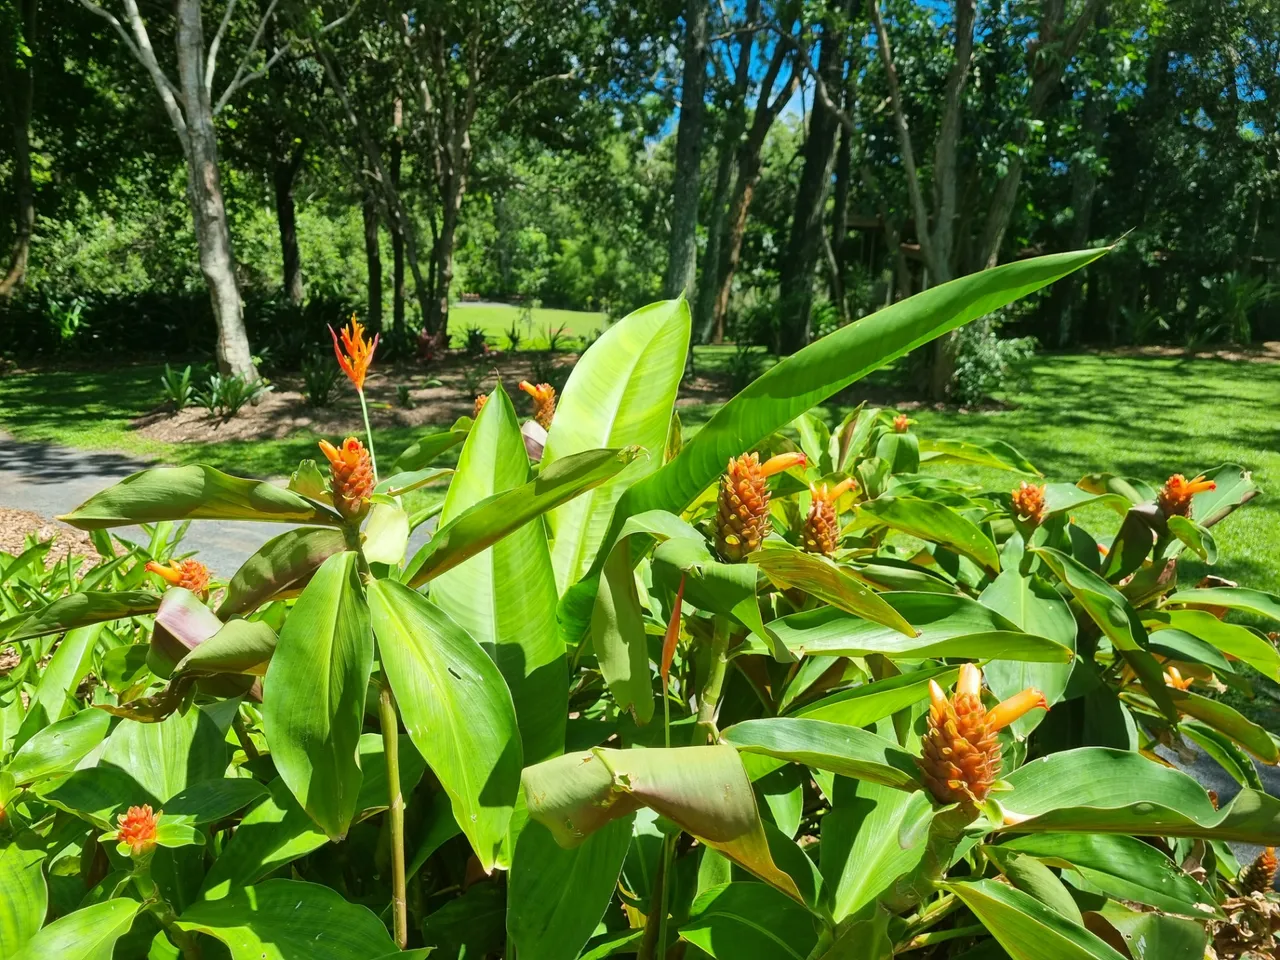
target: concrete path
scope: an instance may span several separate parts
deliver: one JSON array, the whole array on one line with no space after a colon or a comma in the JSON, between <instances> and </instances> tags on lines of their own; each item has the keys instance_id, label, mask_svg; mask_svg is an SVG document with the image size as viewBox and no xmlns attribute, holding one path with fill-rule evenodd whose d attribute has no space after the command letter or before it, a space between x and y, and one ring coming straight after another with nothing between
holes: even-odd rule
<instances>
[{"instance_id":1,"label":"concrete path","mask_svg":"<svg viewBox=\"0 0 1280 960\"><path fill-rule=\"evenodd\" d=\"M69 512L99 491L125 477L155 464L133 459L116 453L83 451L52 444L22 442L0 432L0 505L34 512L50 518ZM182 544L182 549L197 551L200 559L219 577L228 578L267 540L290 528L289 524L204 520L192 521ZM113 528L113 532L128 540L145 544L149 540L139 526ZM429 536L430 523L416 531L410 542L410 556Z\"/></svg>"}]
</instances>

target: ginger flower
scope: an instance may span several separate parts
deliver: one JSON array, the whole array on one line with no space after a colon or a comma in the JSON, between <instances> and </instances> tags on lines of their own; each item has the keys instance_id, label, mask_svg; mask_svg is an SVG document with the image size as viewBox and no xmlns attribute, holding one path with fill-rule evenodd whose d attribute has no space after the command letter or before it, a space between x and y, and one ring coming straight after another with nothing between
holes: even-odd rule
<instances>
[{"instance_id":1,"label":"ginger flower","mask_svg":"<svg viewBox=\"0 0 1280 960\"><path fill-rule=\"evenodd\" d=\"M488 395L483 394L479 394L474 398L473 415L473 419L478 418L482 409L483 409L488 400Z\"/></svg>"},{"instance_id":2,"label":"ginger flower","mask_svg":"<svg viewBox=\"0 0 1280 960\"><path fill-rule=\"evenodd\" d=\"M1192 499L1195 494L1216 489L1216 483L1200 475L1189 481L1182 474L1175 474L1168 479L1158 492L1157 503L1166 518L1177 516L1191 518Z\"/></svg>"},{"instance_id":3,"label":"ginger flower","mask_svg":"<svg viewBox=\"0 0 1280 960\"><path fill-rule=\"evenodd\" d=\"M811 503L805 522L802 538L803 549L807 552L831 556L837 547L839 536L839 524L835 504L842 495L857 486L852 478L846 478L833 487L810 485Z\"/></svg>"},{"instance_id":4,"label":"ginger flower","mask_svg":"<svg viewBox=\"0 0 1280 960\"><path fill-rule=\"evenodd\" d=\"M1266 847L1253 862L1241 874L1238 884L1243 894L1266 893L1273 889L1277 873L1278 863L1274 847Z\"/></svg>"},{"instance_id":5,"label":"ginger flower","mask_svg":"<svg viewBox=\"0 0 1280 960\"><path fill-rule=\"evenodd\" d=\"M1033 525L1039 525L1043 520L1046 507L1044 495L1046 489L1045 485L1036 486L1023 481L1018 488L1012 492L1012 504L1015 515L1018 519L1027 521Z\"/></svg>"},{"instance_id":6,"label":"ginger flower","mask_svg":"<svg viewBox=\"0 0 1280 960\"><path fill-rule=\"evenodd\" d=\"M340 448L336 448L326 440L319 440L319 447L330 463L334 504L346 519L359 519L367 510L375 485L370 455L359 440L348 436Z\"/></svg>"},{"instance_id":7,"label":"ginger flower","mask_svg":"<svg viewBox=\"0 0 1280 960\"><path fill-rule=\"evenodd\" d=\"M340 367L354 385L357 391L363 393L366 376L375 351L379 342L379 335L375 334L371 341L366 339L363 325L353 315L348 325L341 332L341 346L339 342L339 334L329 327L333 341L335 355Z\"/></svg>"},{"instance_id":8,"label":"ginger flower","mask_svg":"<svg viewBox=\"0 0 1280 960\"><path fill-rule=\"evenodd\" d=\"M1049 709L1043 693L1031 687L987 711L981 696L982 674L974 664L963 664L961 668L956 690L950 701L936 682L930 681L931 704L927 732L922 743L923 755L917 762L925 785L938 802L979 804L986 799L1000 772L1001 752L996 733L1035 708Z\"/></svg>"},{"instance_id":9,"label":"ginger flower","mask_svg":"<svg viewBox=\"0 0 1280 960\"><path fill-rule=\"evenodd\" d=\"M128 853L135 858L150 853L156 846L158 814L154 814L150 805L129 807L126 813L118 816L119 827L114 836L121 847L129 847Z\"/></svg>"},{"instance_id":10,"label":"ginger flower","mask_svg":"<svg viewBox=\"0 0 1280 960\"><path fill-rule=\"evenodd\" d=\"M147 563L145 569L159 576L173 586L187 589L203 599L208 597L210 574L204 563L194 559L183 560L171 560L167 565L152 561Z\"/></svg>"},{"instance_id":11,"label":"ginger flower","mask_svg":"<svg viewBox=\"0 0 1280 960\"><path fill-rule=\"evenodd\" d=\"M907 433L911 422L905 414L897 414L893 421L893 427L896 433L901 434Z\"/></svg>"},{"instance_id":12,"label":"ginger flower","mask_svg":"<svg viewBox=\"0 0 1280 960\"><path fill-rule=\"evenodd\" d=\"M722 477L716 522L716 543L718 551L725 560L736 563L759 547L770 527L769 506L771 496L765 480L770 476L807 462L803 453L787 453L776 455L761 465L758 455L753 452L729 460L726 472Z\"/></svg>"},{"instance_id":13,"label":"ginger flower","mask_svg":"<svg viewBox=\"0 0 1280 960\"><path fill-rule=\"evenodd\" d=\"M1182 691L1188 690L1194 682L1194 677L1183 677L1177 667L1169 666L1164 671L1164 681L1166 686Z\"/></svg>"},{"instance_id":14,"label":"ginger flower","mask_svg":"<svg viewBox=\"0 0 1280 960\"><path fill-rule=\"evenodd\" d=\"M534 410L533 419L545 429L550 429L556 406L556 391L550 384L542 383L535 385L527 381L521 381L518 388L530 395L534 404Z\"/></svg>"}]
</instances>

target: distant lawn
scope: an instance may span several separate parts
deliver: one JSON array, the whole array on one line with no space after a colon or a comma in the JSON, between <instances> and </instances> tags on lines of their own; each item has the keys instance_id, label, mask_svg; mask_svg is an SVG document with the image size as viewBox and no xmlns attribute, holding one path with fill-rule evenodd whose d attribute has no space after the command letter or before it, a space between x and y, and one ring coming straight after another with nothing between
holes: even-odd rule
<instances>
[{"instance_id":1,"label":"distant lawn","mask_svg":"<svg viewBox=\"0 0 1280 960\"><path fill-rule=\"evenodd\" d=\"M546 349L549 331L563 329L564 336L580 340L606 328L609 322L606 313L542 308L536 308L531 311L531 317L526 317L521 306L507 304L458 302L450 306L449 325L450 335L455 344L461 342L468 327L479 327L484 331L493 345L505 349L507 345L506 331L515 324L522 338L520 349Z\"/></svg>"}]
</instances>

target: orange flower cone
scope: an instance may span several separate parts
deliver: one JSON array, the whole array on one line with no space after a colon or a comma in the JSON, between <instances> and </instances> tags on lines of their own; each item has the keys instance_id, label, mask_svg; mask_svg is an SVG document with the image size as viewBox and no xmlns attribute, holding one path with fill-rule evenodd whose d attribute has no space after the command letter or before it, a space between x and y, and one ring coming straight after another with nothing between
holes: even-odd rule
<instances>
[{"instance_id":1,"label":"orange flower cone","mask_svg":"<svg viewBox=\"0 0 1280 960\"><path fill-rule=\"evenodd\" d=\"M128 846L132 857L138 857L149 853L155 849L158 815L154 814L150 805L130 807L126 813L118 816L118 829L115 836L119 844Z\"/></svg>"},{"instance_id":2,"label":"orange flower cone","mask_svg":"<svg viewBox=\"0 0 1280 960\"><path fill-rule=\"evenodd\" d=\"M769 511L770 495L766 482L769 476L806 462L803 453L783 453L761 464L758 455L753 452L730 460L721 481L716 526L716 544L721 557L730 562L738 562L759 547L770 527Z\"/></svg>"},{"instance_id":3,"label":"orange flower cone","mask_svg":"<svg viewBox=\"0 0 1280 960\"><path fill-rule=\"evenodd\" d=\"M1205 479L1200 475L1189 481L1182 474L1175 474L1168 479L1158 492L1157 503L1166 518L1176 516L1191 518L1192 500L1195 494L1216 489L1216 483Z\"/></svg>"},{"instance_id":4,"label":"orange flower cone","mask_svg":"<svg viewBox=\"0 0 1280 960\"><path fill-rule=\"evenodd\" d=\"M910 424L910 419L904 414L898 414L893 421L893 426L896 433L903 434L908 432Z\"/></svg>"},{"instance_id":5,"label":"orange flower cone","mask_svg":"<svg viewBox=\"0 0 1280 960\"><path fill-rule=\"evenodd\" d=\"M1034 526L1040 524L1044 518L1046 506L1045 501L1045 485L1036 486L1023 481L1018 488L1012 492L1012 506L1016 517L1020 520L1026 521Z\"/></svg>"},{"instance_id":6,"label":"orange flower cone","mask_svg":"<svg viewBox=\"0 0 1280 960\"><path fill-rule=\"evenodd\" d=\"M208 597L210 576L208 569L203 563L193 559L171 560L168 565L153 561L147 563L145 569L149 572L156 574L173 586L185 588L203 599Z\"/></svg>"},{"instance_id":7,"label":"orange flower cone","mask_svg":"<svg viewBox=\"0 0 1280 960\"><path fill-rule=\"evenodd\" d=\"M917 762L925 785L936 800L944 804L957 803L979 804L987 798L1001 769L1001 752L996 733L1034 708L1049 709L1041 691L1029 688L988 711L982 701L981 692L982 677L979 669L971 664L963 664L954 696L949 700L937 682L930 681L931 704L927 732L922 744L923 755Z\"/></svg>"},{"instance_id":8,"label":"orange flower cone","mask_svg":"<svg viewBox=\"0 0 1280 960\"><path fill-rule=\"evenodd\" d=\"M811 503L805 522L802 539L804 551L831 556L837 548L839 537L839 523L835 505L841 496L857 485L851 478L847 478L829 490L825 483L821 487L810 485Z\"/></svg>"},{"instance_id":9,"label":"orange flower cone","mask_svg":"<svg viewBox=\"0 0 1280 960\"><path fill-rule=\"evenodd\" d=\"M1273 889L1277 873L1278 863L1274 847L1267 847L1242 873L1239 881L1240 891L1246 894L1255 893L1266 893Z\"/></svg>"},{"instance_id":10,"label":"orange flower cone","mask_svg":"<svg viewBox=\"0 0 1280 960\"><path fill-rule=\"evenodd\" d=\"M544 383L534 385L526 381L521 381L518 388L530 395L534 404L533 419L545 429L550 429L556 408L556 392L550 384Z\"/></svg>"},{"instance_id":11,"label":"orange flower cone","mask_svg":"<svg viewBox=\"0 0 1280 960\"><path fill-rule=\"evenodd\" d=\"M365 380L375 351L379 342L379 335L375 335L371 340L366 339L363 325L353 315L348 324L341 332L341 346L339 342L339 334L329 327L333 341L335 355L339 365L358 391L363 393Z\"/></svg>"},{"instance_id":12,"label":"orange flower cone","mask_svg":"<svg viewBox=\"0 0 1280 960\"><path fill-rule=\"evenodd\" d=\"M488 400L488 395L480 394L474 398L473 415L473 419L478 418L482 409L483 409Z\"/></svg>"},{"instance_id":13,"label":"orange flower cone","mask_svg":"<svg viewBox=\"0 0 1280 960\"><path fill-rule=\"evenodd\" d=\"M1177 667L1169 666L1164 671L1164 681L1166 686L1182 691L1189 689L1194 682L1194 677L1183 677Z\"/></svg>"},{"instance_id":14,"label":"orange flower cone","mask_svg":"<svg viewBox=\"0 0 1280 960\"><path fill-rule=\"evenodd\" d=\"M370 455L359 440L349 436L338 449L325 440L319 441L319 446L330 463L334 504L346 519L359 519L367 512L370 498L374 491L375 483Z\"/></svg>"}]
</instances>

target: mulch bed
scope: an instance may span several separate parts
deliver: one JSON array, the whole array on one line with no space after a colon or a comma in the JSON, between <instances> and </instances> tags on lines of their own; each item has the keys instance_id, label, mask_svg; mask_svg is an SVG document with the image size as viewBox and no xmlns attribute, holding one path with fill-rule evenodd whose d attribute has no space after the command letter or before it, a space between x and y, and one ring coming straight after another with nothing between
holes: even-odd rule
<instances>
[{"instance_id":1,"label":"mulch bed","mask_svg":"<svg viewBox=\"0 0 1280 960\"><path fill-rule=\"evenodd\" d=\"M45 558L46 566L51 566L64 559L70 554L86 557L96 557L96 551L87 533L33 512L4 507L0 507L0 551L16 556L24 549L26 537L33 533L42 541L54 537L54 543Z\"/></svg>"}]
</instances>

